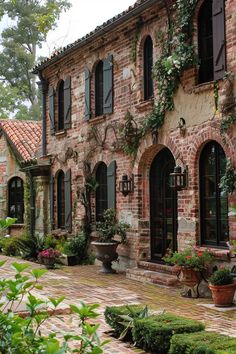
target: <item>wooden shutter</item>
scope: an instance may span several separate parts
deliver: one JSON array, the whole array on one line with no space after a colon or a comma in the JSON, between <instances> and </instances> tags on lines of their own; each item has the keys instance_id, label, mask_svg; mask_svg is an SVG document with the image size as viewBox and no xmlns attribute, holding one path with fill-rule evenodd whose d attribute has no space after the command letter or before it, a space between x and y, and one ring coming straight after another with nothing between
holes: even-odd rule
<instances>
[{"instance_id":1,"label":"wooden shutter","mask_svg":"<svg viewBox=\"0 0 236 354\"><path fill-rule=\"evenodd\" d=\"M65 174L65 227L70 233L72 230L72 211L71 192L71 169L69 169Z\"/></svg>"},{"instance_id":2,"label":"wooden shutter","mask_svg":"<svg viewBox=\"0 0 236 354\"><path fill-rule=\"evenodd\" d=\"M49 193L50 201L50 218L51 230L55 229L54 228L54 178L52 174L50 177L50 189Z\"/></svg>"},{"instance_id":3,"label":"wooden shutter","mask_svg":"<svg viewBox=\"0 0 236 354\"><path fill-rule=\"evenodd\" d=\"M52 86L49 86L48 96L49 104L49 112L50 126L50 130L51 134L54 134L55 132L55 118L54 101L54 90Z\"/></svg>"},{"instance_id":4,"label":"wooden shutter","mask_svg":"<svg viewBox=\"0 0 236 354\"><path fill-rule=\"evenodd\" d=\"M103 113L105 114L112 113L113 111L113 56L111 55L106 59L104 59L103 64Z\"/></svg>"},{"instance_id":5,"label":"wooden shutter","mask_svg":"<svg viewBox=\"0 0 236 354\"><path fill-rule=\"evenodd\" d=\"M107 185L108 191L107 189L108 204L108 208L112 208L115 209L116 207L116 161L112 161L108 167L107 170Z\"/></svg>"},{"instance_id":6,"label":"wooden shutter","mask_svg":"<svg viewBox=\"0 0 236 354\"><path fill-rule=\"evenodd\" d=\"M214 70L214 80L222 79L226 70L226 51L225 28L225 3L224 5L225 0L213 0L212 7L213 32L213 48Z\"/></svg>"},{"instance_id":7,"label":"wooden shutter","mask_svg":"<svg viewBox=\"0 0 236 354\"><path fill-rule=\"evenodd\" d=\"M84 73L85 79L85 114L84 118L85 120L89 120L91 117L91 76L90 71L86 68Z\"/></svg>"},{"instance_id":8,"label":"wooden shutter","mask_svg":"<svg viewBox=\"0 0 236 354\"><path fill-rule=\"evenodd\" d=\"M67 77L64 82L64 128L67 129L71 128L71 77Z\"/></svg>"}]
</instances>

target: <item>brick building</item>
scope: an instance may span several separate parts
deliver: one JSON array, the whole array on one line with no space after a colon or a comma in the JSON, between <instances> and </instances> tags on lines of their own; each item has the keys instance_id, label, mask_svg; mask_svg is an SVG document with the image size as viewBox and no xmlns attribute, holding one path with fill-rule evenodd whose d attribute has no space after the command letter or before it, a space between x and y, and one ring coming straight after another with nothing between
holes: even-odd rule
<instances>
[{"instance_id":1,"label":"brick building","mask_svg":"<svg viewBox=\"0 0 236 354\"><path fill-rule=\"evenodd\" d=\"M222 120L234 113L235 100L234 81L236 44L234 34L236 30L236 0L196 1L192 22L195 29L192 33L195 52L199 59L197 63L183 71L179 85L174 96L174 109L166 112L163 126L157 130L147 131L139 142L136 155L128 155L121 134L129 114L133 117L131 121L134 136L152 111L159 98L158 84L152 77L152 67L161 54L159 33L167 33L168 23L175 18L174 1L139 0L127 10L106 22L84 37L59 51L38 65L34 71L40 77L43 96L43 127L41 164L50 162L50 204L51 225L54 230L76 233L80 229L85 210L80 202L79 193L84 187L89 169L100 185L92 195L92 210L93 220L99 219L102 211L108 207L116 208L119 219L127 221L132 225L128 235L128 245L120 247L122 263L131 267L143 260L160 261L168 249L179 250L189 245L209 246L225 257L229 257L228 243L236 238L236 220L231 207L236 204L235 192L228 196L220 191L219 183L226 170L226 158L230 158L232 166L236 166L236 130L233 124L226 130L223 139L220 129ZM179 192L169 187L169 176L177 165L186 171L187 185ZM127 176L133 187L126 197L119 189L120 182ZM232 74L225 75L226 70Z\"/></svg>"},{"instance_id":2,"label":"brick building","mask_svg":"<svg viewBox=\"0 0 236 354\"><path fill-rule=\"evenodd\" d=\"M21 233L25 226L25 222L26 206L24 193L26 186L26 182L27 178L25 174L21 169L24 164L30 163L36 159L36 153L39 147L42 133L41 128L41 122L10 120L0 120L0 218L4 218L7 216L13 217L17 219L16 223L12 226L10 231L12 234Z\"/></svg>"}]
</instances>

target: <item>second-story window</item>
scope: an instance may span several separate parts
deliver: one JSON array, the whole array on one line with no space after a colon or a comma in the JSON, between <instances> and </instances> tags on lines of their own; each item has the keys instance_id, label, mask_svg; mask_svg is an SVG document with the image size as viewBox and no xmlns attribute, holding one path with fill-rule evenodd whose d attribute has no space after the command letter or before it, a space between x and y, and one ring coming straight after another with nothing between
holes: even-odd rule
<instances>
[{"instance_id":1,"label":"second-story window","mask_svg":"<svg viewBox=\"0 0 236 354\"><path fill-rule=\"evenodd\" d=\"M98 116L103 114L103 85L104 87L103 78L103 61L99 61L99 62L96 67L95 74L95 116Z\"/></svg>"},{"instance_id":2,"label":"second-story window","mask_svg":"<svg viewBox=\"0 0 236 354\"><path fill-rule=\"evenodd\" d=\"M64 82L62 79L59 85L58 92L58 129L59 131L64 130Z\"/></svg>"},{"instance_id":3,"label":"second-story window","mask_svg":"<svg viewBox=\"0 0 236 354\"><path fill-rule=\"evenodd\" d=\"M105 114L109 114L113 113L113 56L109 55L106 59L100 60L97 64L94 72L92 74L88 68L85 68L84 76L85 88L85 120L89 120L90 118L94 116L96 117ZM91 87L94 87L95 99L93 99L94 96Z\"/></svg>"},{"instance_id":4,"label":"second-story window","mask_svg":"<svg viewBox=\"0 0 236 354\"><path fill-rule=\"evenodd\" d=\"M143 60L144 70L143 68L144 76L144 100L147 100L153 97L153 80L152 76L153 60L153 44L152 40L150 36L148 36L145 41L144 43L143 52Z\"/></svg>"},{"instance_id":5,"label":"second-story window","mask_svg":"<svg viewBox=\"0 0 236 354\"><path fill-rule=\"evenodd\" d=\"M201 6L198 16L198 49L199 63L198 82L199 84L215 80L221 79L226 71L225 36L225 7L224 0L205 0Z\"/></svg>"},{"instance_id":6,"label":"second-story window","mask_svg":"<svg viewBox=\"0 0 236 354\"><path fill-rule=\"evenodd\" d=\"M71 108L72 104L71 99L71 77L68 77L64 80L60 80L60 81L57 87L56 94L53 86L49 85L48 96L48 117L50 121L50 131L51 135L55 134L58 131L62 131L71 128ZM55 110L58 113L55 115ZM56 106L57 110L54 109Z\"/></svg>"}]
</instances>

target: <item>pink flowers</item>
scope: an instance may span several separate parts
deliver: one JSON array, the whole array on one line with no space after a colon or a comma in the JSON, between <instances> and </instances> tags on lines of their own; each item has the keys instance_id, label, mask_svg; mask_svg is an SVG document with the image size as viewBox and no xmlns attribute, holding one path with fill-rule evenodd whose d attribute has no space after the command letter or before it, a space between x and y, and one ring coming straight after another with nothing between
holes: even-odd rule
<instances>
[{"instance_id":1,"label":"pink flowers","mask_svg":"<svg viewBox=\"0 0 236 354\"><path fill-rule=\"evenodd\" d=\"M43 258L54 259L58 258L61 254L59 251L52 249L54 248L51 248L44 250L40 252L39 251L38 258L40 261Z\"/></svg>"}]
</instances>

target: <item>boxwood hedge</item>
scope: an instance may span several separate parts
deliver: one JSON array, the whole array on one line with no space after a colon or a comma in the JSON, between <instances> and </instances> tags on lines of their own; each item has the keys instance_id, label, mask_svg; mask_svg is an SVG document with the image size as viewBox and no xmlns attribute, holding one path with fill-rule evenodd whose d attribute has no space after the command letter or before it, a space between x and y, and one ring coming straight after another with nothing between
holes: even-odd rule
<instances>
[{"instance_id":1,"label":"boxwood hedge","mask_svg":"<svg viewBox=\"0 0 236 354\"><path fill-rule=\"evenodd\" d=\"M203 332L193 333L188 335L178 334L174 335L171 340L171 344L169 354L227 354L231 354L236 353L236 338L232 338L227 336L212 332L207 332Z\"/></svg>"},{"instance_id":2,"label":"boxwood hedge","mask_svg":"<svg viewBox=\"0 0 236 354\"><path fill-rule=\"evenodd\" d=\"M167 354L169 350L171 337L176 333L189 333L204 330L204 325L201 323L194 320L188 319L168 313L164 313L164 314L152 316L144 319L136 319L134 322L133 335L133 339L137 346L147 351L150 351L156 354Z\"/></svg>"}]
</instances>

